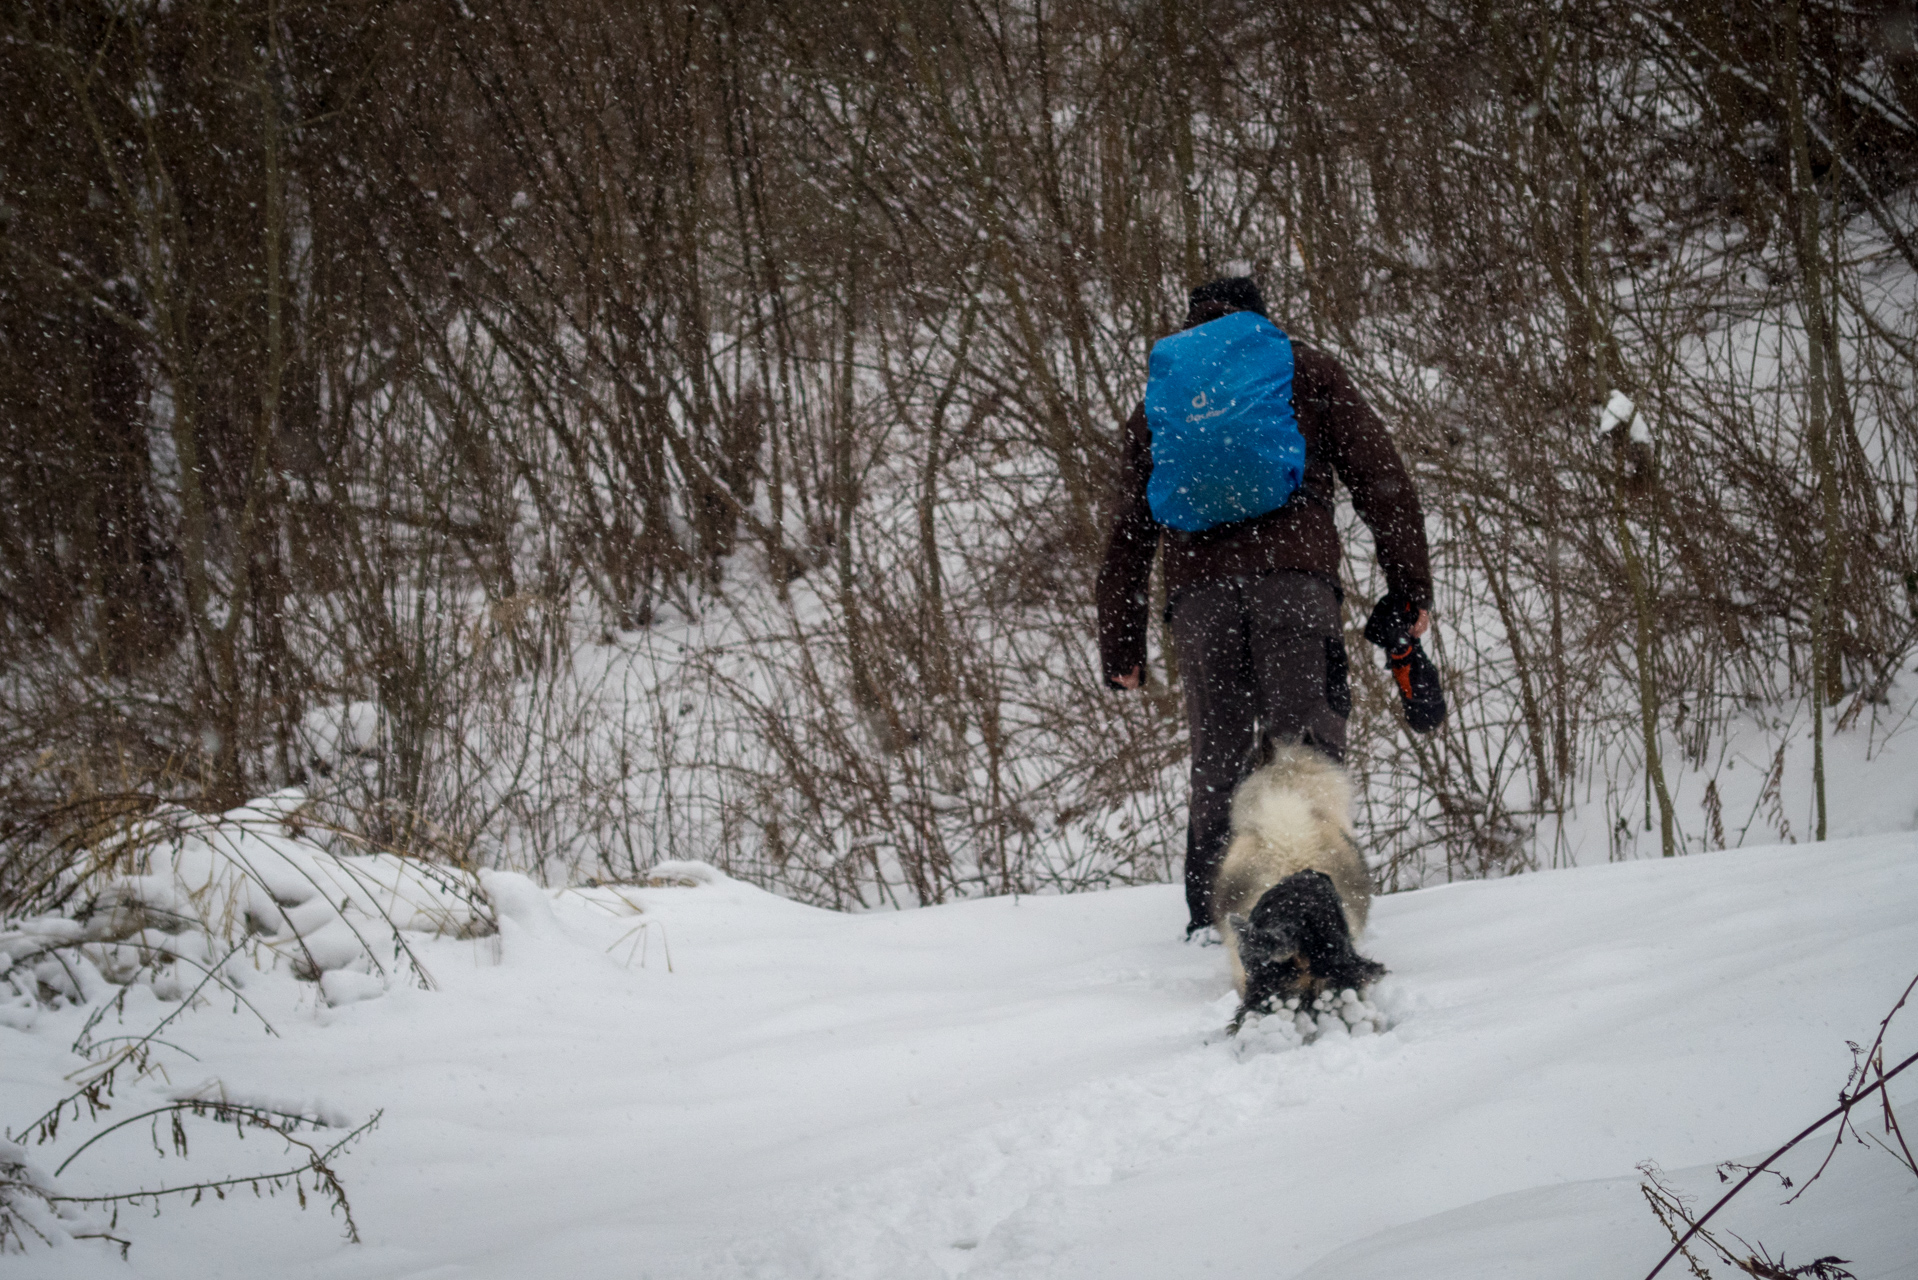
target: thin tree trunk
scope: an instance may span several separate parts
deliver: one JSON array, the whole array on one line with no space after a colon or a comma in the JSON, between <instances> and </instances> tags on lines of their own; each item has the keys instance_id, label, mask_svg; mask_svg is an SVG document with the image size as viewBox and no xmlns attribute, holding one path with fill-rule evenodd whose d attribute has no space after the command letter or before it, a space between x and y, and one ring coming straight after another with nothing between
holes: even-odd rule
<instances>
[{"instance_id":1,"label":"thin tree trunk","mask_svg":"<svg viewBox=\"0 0 1918 1280\"><path fill-rule=\"evenodd\" d=\"M1815 838L1821 842L1828 836L1824 712L1831 646L1833 604L1841 550L1841 510L1830 433L1828 358L1836 359L1836 345L1830 341L1820 242L1818 195L1814 185L1799 68L1799 3L1789 0L1783 16L1784 30L1778 53L1778 71L1784 87L1792 168L1790 221L1799 269L1802 311L1806 327L1809 384L1807 445L1819 497L1822 549L1815 585L1811 625L1812 668L1809 686L1813 717L1813 778L1815 798Z\"/></svg>"},{"instance_id":2,"label":"thin tree trunk","mask_svg":"<svg viewBox=\"0 0 1918 1280\"><path fill-rule=\"evenodd\" d=\"M1180 7L1175 0L1163 0L1161 10L1170 92L1174 156L1182 234L1183 256L1182 263L1186 286L1192 289L1205 281L1200 231L1201 210L1197 184L1190 93L1183 39L1178 22Z\"/></svg>"},{"instance_id":3,"label":"thin tree trunk","mask_svg":"<svg viewBox=\"0 0 1918 1280\"><path fill-rule=\"evenodd\" d=\"M1663 768L1658 736L1660 706L1657 683L1657 628L1656 605L1649 573L1629 526L1624 469L1615 465L1610 481L1614 534L1625 565L1634 614L1634 655L1645 768L1658 810L1662 857L1673 857L1677 853L1673 808ZM1602 312L1593 265L1590 177L1585 156L1574 140L1571 151L1577 168L1576 201L1578 291L1582 296L1585 318L1593 335L1592 364L1596 370L1596 404L1608 404L1611 391L1610 357L1617 347L1607 318ZM1629 431L1629 425L1621 422L1618 431ZM1652 821L1648 804L1647 829ZM1658 483L1654 473L1649 483Z\"/></svg>"}]
</instances>

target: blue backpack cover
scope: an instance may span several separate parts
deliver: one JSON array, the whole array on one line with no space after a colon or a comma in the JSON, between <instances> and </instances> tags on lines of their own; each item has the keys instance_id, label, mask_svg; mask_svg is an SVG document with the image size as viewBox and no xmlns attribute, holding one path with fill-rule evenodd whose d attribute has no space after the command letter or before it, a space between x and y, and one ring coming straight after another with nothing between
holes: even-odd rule
<instances>
[{"instance_id":1,"label":"blue backpack cover","mask_svg":"<svg viewBox=\"0 0 1918 1280\"><path fill-rule=\"evenodd\" d=\"M1302 483L1306 446L1291 405L1294 358L1290 339L1268 319L1254 312L1240 311L1161 339L1150 351L1145 410L1150 431L1153 466L1146 492L1154 519L1175 529L1192 532L1265 514L1283 505Z\"/></svg>"}]
</instances>

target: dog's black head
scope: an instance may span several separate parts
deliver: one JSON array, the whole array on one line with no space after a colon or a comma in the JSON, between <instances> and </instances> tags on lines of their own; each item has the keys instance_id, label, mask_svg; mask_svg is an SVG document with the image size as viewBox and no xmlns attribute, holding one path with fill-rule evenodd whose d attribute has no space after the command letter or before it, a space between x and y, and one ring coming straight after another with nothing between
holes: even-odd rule
<instances>
[{"instance_id":1,"label":"dog's black head","mask_svg":"<svg viewBox=\"0 0 1918 1280\"><path fill-rule=\"evenodd\" d=\"M1236 913L1227 919L1237 937L1240 960L1248 969L1294 955L1299 951L1300 943L1296 921L1283 917L1258 919L1259 913L1255 907L1252 919Z\"/></svg>"},{"instance_id":2,"label":"dog's black head","mask_svg":"<svg viewBox=\"0 0 1918 1280\"><path fill-rule=\"evenodd\" d=\"M1248 915L1230 915L1228 923L1236 935L1240 961L1248 977L1240 1018L1249 1012L1262 1012L1295 997L1306 1003L1322 990L1363 989L1385 974L1384 967L1354 951L1338 894L1330 878L1317 870L1306 870L1289 877L1266 890Z\"/></svg>"},{"instance_id":3,"label":"dog's black head","mask_svg":"<svg viewBox=\"0 0 1918 1280\"><path fill-rule=\"evenodd\" d=\"M1263 913L1255 906L1252 917L1234 914L1227 920L1236 937L1239 959L1246 973L1246 987L1242 1006L1249 1011L1267 1011L1277 1003L1305 994L1310 984L1311 974L1302 952L1298 921L1281 914Z\"/></svg>"}]
</instances>

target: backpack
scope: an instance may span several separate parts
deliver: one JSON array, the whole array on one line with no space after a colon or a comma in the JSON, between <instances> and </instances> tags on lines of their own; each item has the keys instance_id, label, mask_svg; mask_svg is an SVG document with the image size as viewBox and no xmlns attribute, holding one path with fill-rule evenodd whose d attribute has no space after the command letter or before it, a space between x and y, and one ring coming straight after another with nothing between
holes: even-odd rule
<instances>
[{"instance_id":1,"label":"backpack","mask_svg":"<svg viewBox=\"0 0 1918 1280\"><path fill-rule=\"evenodd\" d=\"M1282 506L1301 485L1306 449L1291 402L1294 356L1288 336L1257 312L1239 311L1162 339L1151 348L1145 410L1150 433L1153 466L1146 495L1154 519L1177 530L1193 532L1262 515Z\"/></svg>"}]
</instances>

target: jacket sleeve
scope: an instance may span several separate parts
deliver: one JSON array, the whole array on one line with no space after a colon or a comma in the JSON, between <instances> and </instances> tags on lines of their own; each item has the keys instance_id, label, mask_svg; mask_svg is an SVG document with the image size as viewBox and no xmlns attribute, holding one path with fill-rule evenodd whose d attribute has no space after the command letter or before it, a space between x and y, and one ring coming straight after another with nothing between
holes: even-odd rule
<instances>
[{"instance_id":1,"label":"jacket sleeve","mask_svg":"<svg viewBox=\"0 0 1918 1280\"><path fill-rule=\"evenodd\" d=\"M1433 599L1431 570L1422 509L1415 487L1384 425L1336 360L1319 352L1321 393L1325 397L1333 466L1351 494L1355 510L1373 534L1378 558L1390 589L1422 609L1430 609Z\"/></svg>"},{"instance_id":2,"label":"jacket sleeve","mask_svg":"<svg viewBox=\"0 0 1918 1280\"><path fill-rule=\"evenodd\" d=\"M1149 575L1162 527L1151 516L1146 487L1151 472L1150 437L1142 403L1129 417L1123 429L1122 456L1109 541L1097 584L1097 607L1102 669L1107 686L1118 687L1115 679L1145 665Z\"/></svg>"}]
</instances>

